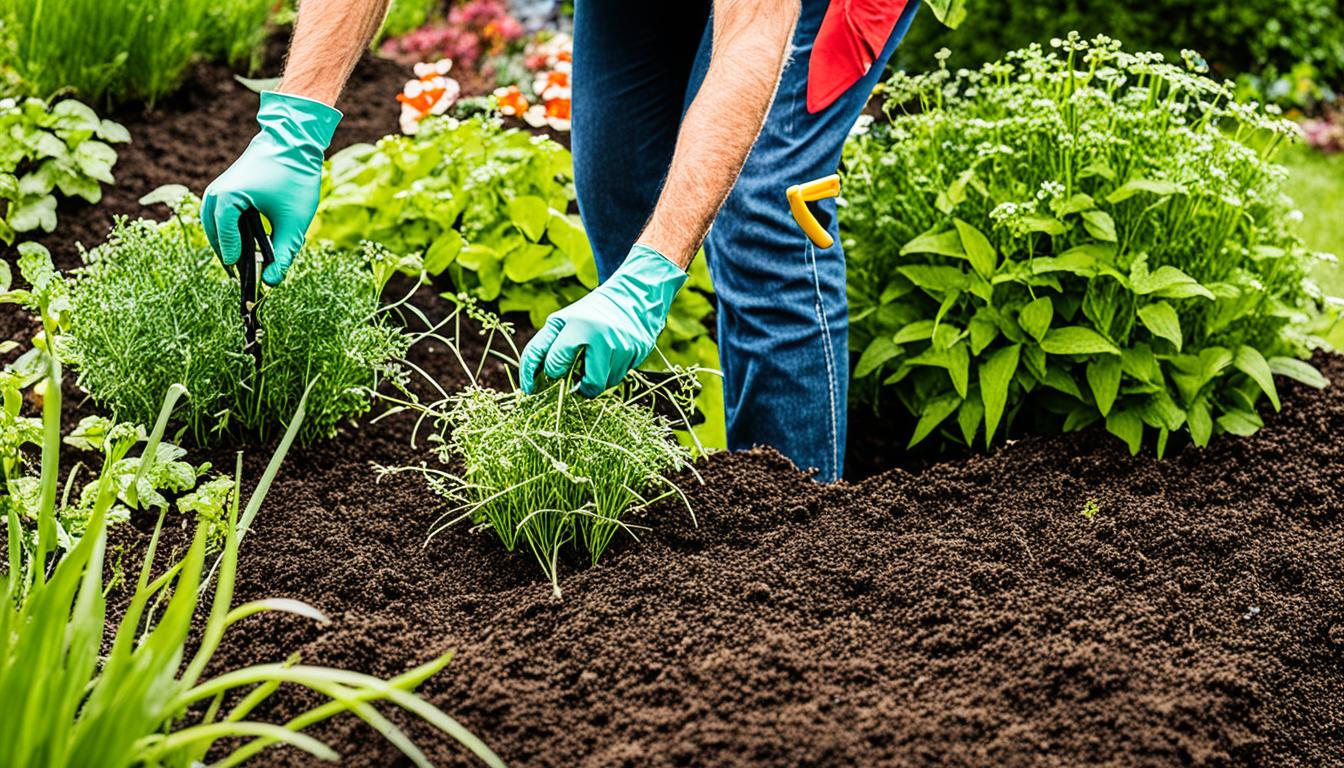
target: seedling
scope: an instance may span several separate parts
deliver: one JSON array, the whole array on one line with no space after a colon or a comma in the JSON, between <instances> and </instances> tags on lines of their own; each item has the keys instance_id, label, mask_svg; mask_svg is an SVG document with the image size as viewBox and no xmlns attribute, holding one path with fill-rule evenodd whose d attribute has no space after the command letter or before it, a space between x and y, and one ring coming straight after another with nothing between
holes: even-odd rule
<instances>
[{"instance_id":1,"label":"seedling","mask_svg":"<svg viewBox=\"0 0 1344 768\"><path fill-rule=\"evenodd\" d=\"M1095 498L1089 498L1084 505L1081 511L1082 516L1091 521L1101 510L1099 504Z\"/></svg>"}]
</instances>

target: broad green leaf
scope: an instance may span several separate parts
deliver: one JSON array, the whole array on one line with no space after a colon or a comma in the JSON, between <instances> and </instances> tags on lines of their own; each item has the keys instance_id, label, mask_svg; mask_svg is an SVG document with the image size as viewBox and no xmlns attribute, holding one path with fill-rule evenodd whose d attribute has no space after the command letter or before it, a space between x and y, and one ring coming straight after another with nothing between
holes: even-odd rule
<instances>
[{"instance_id":1,"label":"broad green leaf","mask_svg":"<svg viewBox=\"0 0 1344 768\"><path fill-rule=\"evenodd\" d=\"M1225 431L1232 434L1245 437L1253 434L1263 427L1263 422L1257 413L1253 411L1239 410L1229 411L1218 417L1217 424Z\"/></svg>"},{"instance_id":2,"label":"broad green leaf","mask_svg":"<svg viewBox=\"0 0 1344 768\"><path fill-rule=\"evenodd\" d=\"M936 325L933 321L925 319L913 322L901 328L894 336L892 342L897 345L926 340L932 338Z\"/></svg>"},{"instance_id":3,"label":"broad green leaf","mask_svg":"<svg viewBox=\"0 0 1344 768\"><path fill-rule=\"evenodd\" d=\"M1116 242L1117 238L1114 219L1107 213L1100 210L1088 210L1081 214L1085 228L1096 239L1107 242Z\"/></svg>"},{"instance_id":4,"label":"broad green leaf","mask_svg":"<svg viewBox=\"0 0 1344 768\"><path fill-rule=\"evenodd\" d=\"M1143 430L1144 425L1141 419L1135 412L1128 410L1114 410L1106 418L1106 427L1107 431L1118 437L1128 445L1131 455L1136 455L1141 447Z\"/></svg>"},{"instance_id":5,"label":"broad green leaf","mask_svg":"<svg viewBox=\"0 0 1344 768\"><path fill-rule=\"evenodd\" d=\"M947 371L959 398L966 398L968 393L969 363L969 354L966 342L959 342L947 349L948 359Z\"/></svg>"},{"instance_id":6,"label":"broad green leaf","mask_svg":"<svg viewBox=\"0 0 1344 768\"><path fill-rule=\"evenodd\" d=\"M955 219L954 224L959 235L962 247L973 269L983 277L988 278L993 274L997 264L997 252L986 236L981 231L959 219Z\"/></svg>"},{"instance_id":7,"label":"broad green leaf","mask_svg":"<svg viewBox=\"0 0 1344 768\"><path fill-rule=\"evenodd\" d=\"M978 356L986 347L996 339L999 333L998 326L991 320L978 313L969 322L969 332L972 355Z\"/></svg>"},{"instance_id":8,"label":"broad green leaf","mask_svg":"<svg viewBox=\"0 0 1344 768\"><path fill-rule=\"evenodd\" d=\"M967 9L966 0L926 0L936 19L951 29L956 29L967 17Z\"/></svg>"},{"instance_id":9,"label":"broad green leaf","mask_svg":"<svg viewBox=\"0 0 1344 768\"><path fill-rule=\"evenodd\" d=\"M1162 390L1148 397L1143 403L1138 412L1142 420L1149 425L1157 429L1164 429L1171 431L1178 429L1185 424L1187 416L1186 411L1177 405L1166 391Z\"/></svg>"},{"instance_id":10,"label":"broad green leaf","mask_svg":"<svg viewBox=\"0 0 1344 768\"><path fill-rule=\"evenodd\" d=\"M1033 274L1042 274L1054 272L1064 272L1089 277L1096 275L1102 266L1109 266L1114 260L1116 246L1100 243L1091 243L1070 248L1058 256L1033 258L1030 263L1030 268Z\"/></svg>"},{"instance_id":11,"label":"broad green leaf","mask_svg":"<svg viewBox=\"0 0 1344 768\"><path fill-rule=\"evenodd\" d=\"M1168 302L1162 301L1140 307L1138 311L1139 318L1145 327L1156 336L1170 341L1174 346L1177 352L1181 351L1183 339L1178 315Z\"/></svg>"},{"instance_id":12,"label":"broad green leaf","mask_svg":"<svg viewBox=\"0 0 1344 768\"><path fill-rule=\"evenodd\" d=\"M191 196L190 188L180 184L166 184L156 188L140 198L137 202L143 206L162 204L174 206Z\"/></svg>"},{"instance_id":13,"label":"broad green leaf","mask_svg":"<svg viewBox=\"0 0 1344 768\"><path fill-rule=\"evenodd\" d=\"M1202 286L1192 277L1172 266L1163 266L1149 273L1145 256L1136 259L1131 268L1130 280L1131 288L1136 295L1154 294L1166 298L1187 298L1198 296L1213 300L1214 296L1208 289Z\"/></svg>"},{"instance_id":14,"label":"broad green leaf","mask_svg":"<svg viewBox=\"0 0 1344 768\"><path fill-rule=\"evenodd\" d=\"M581 225L568 215L552 210L550 214L546 232L549 240L568 256L576 271L577 278L588 289L596 288L599 282L596 266L589 241ZM697 267L695 262L702 259L696 259L692 264L690 272L693 282L704 267Z\"/></svg>"},{"instance_id":15,"label":"broad green leaf","mask_svg":"<svg viewBox=\"0 0 1344 768\"><path fill-rule=\"evenodd\" d=\"M1020 311L1018 317L1018 322L1022 329L1033 337L1039 342L1043 339L1049 329L1053 316L1053 302L1048 296L1042 296L1024 306Z\"/></svg>"},{"instance_id":16,"label":"broad green leaf","mask_svg":"<svg viewBox=\"0 0 1344 768\"><path fill-rule=\"evenodd\" d=\"M504 274L510 280L517 283L524 283L534 280L551 281L574 274L574 267L565 255L551 244L536 244L530 243L512 250L506 256L504 262Z\"/></svg>"},{"instance_id":17,"label":"broad green leaf","mask_svg":"<svg viewBox=\"0 0 1344 768\"><path fill-rule=\"evenodd\" d=\"M452 228L442 232L431 244L424 256L423 267L430 275L437 275L443 272L456 258L464 246L464 241L460 233Z\"/></svg>"},{"instance_id":18,"label":"broad green leaf","mask_svg":"<svg viewBox=\"0 0 1344 768\"><path fill-rule=\"evenodd\" d=\"M1066 355L1093 354L1119 354L1120 350L1094 330L1083 326L1069 326L1050 330L1040 344L1040 348L1049 354Z\"/></svg>"},{"instance_id":19,"label":"broad green leaf","mask_svg":"<svg viewBox=\"0 0 1344 768\"><path fill-rule=\"evenodd\" d=\"M1207 399L1199 398L1187 409L1187 422L1192 440L1196 446L1203 447L1207 445L1212 435L1213 423Z\"/></svg>"},{"instance_id":20,"label":"broad green leaf","mask_svg":"<svg viewBox=\"0 0 1344 768\"><path fill-rule=\"evenodd\" d=\"M1267 396L1276 411L1281 409L1280 401L1273 378L1273 373L1268 363L1260 352L1253 347L1246 345L1241 345L1235 354L1234 363L1235 367L1252 379Z\"/></svg>"},{"instance_id":21,"label":"broad green leaf","mask_svg":"<svg viewBox=\"0 0 1344 768\"><path fill-rule=\"evenodd\" d=\"M546 232L551 210L545 200L539 197L528 195L521 195L508 200L507 209L510 220L519 228L528 239L534 243L540 241Z\"/></svg>"},{"instance_id":22,"label":"broad green leaf","mask_svg":"<svg viewBox=\"0 0 1344 768\"><path fill-rule=\"evenodd\" d=\"M1115 356L1109 355L1092 360L1087 364L1086 375L1089 386L1097 405L1097 409L1103 417L1108 416L1119 391L1122 368L1121 359Z\"/></svg>"},{"instance_id":23,"label":"broad green leaf","mask_svg":"<svg viewBox=\"0 0 1344 768\"><path fill-rule=\"evenodd\" d=\"M1273 373L1299 382L1311 387L1319 389L1326 387L1330 384L1328 379L1309 363L1290 357L1272 357L1267 360Z\"/></svg>"},{"instance_id":24,"label":"broad green leaf","mask_svg":"<svg viewBox=\"0 0 1344 768\"><path fill-rule=\"evenodd\" d=\"M8 215L9 224L18 232L25 232L40 228L47 233L53 231L57 222L56 209L57 205L55 197L51 195L45 195L37 198L25 199L11 205Z\"/></svg>"},{"instance_id":25,"label":"broad green leaf","mask_svg":"<svg viewBox=\"0 0 1344 768\"><path fill-rule=\"evenodd\" d=\"M1095 201L1090 195L1079 192L1066 199L1061 199L1051 204L1056 216L1062 218L1068 215L1091 210L1095 208Z\"/></svg>"},{"instance_id":26,"label":"broad green leaf","mask_svg":"<svg viewBox=\"0 0 1344 768\"><path fill-rule=\"evenodd\" d=\"M1140 381L1151 383L1159 383L1161 379L1161 369L1156 357L1148 344L1140 342L1122 350L1121 361L1123 372Z\"/></svg>"},{"instance_id":27,"label":"broad green leaf","mask_svg":"<svg viewBox=\"0 0 1344 768\"><path fill-rule=\"evenodd\" d=\"M1064 223L1053 217L1037 215L1027 215L1020 218L1020 224L1026 232L1040 232L1050 236L1057 236L1063 234L1069 229Z\"/></svg>"},{"instance_id":28,"label":"broad green leaf","mask_svg":"<svg viewBox=\"0 0 1344 768\"><path fill-rule=\"evenodd\" d=\"M969 397L961 403L958 412L958 422L961 429L963 440L968 447L973 446L975 435L983 418L984 410L982 400L978 397Z\"/></svg>"},{"instance_id":29,"label":"broad green leaf","mask_svg":"<svg viewBox=\"0 0 1344 768\"><path fill-rule=\"evenodd\" d=\"M978 366L978 381L985 414L986 446L990 444L1004 411L1010 387L1019 362L1020 346L1016 344L996 350Z\"/></svg>"},{"instance_id":30,"label":"broad green leaf","mask_svg":"<svg viewBox=\"0 0 1344 768\"><path fill-rule=\"evenodd\" d=\"M1110 193L1107 197L1107 201L1113 204L1121 202L1141 193L1146 192L1163 197L1186 192L1185 188L1176 182L1139 178L1130 180Z\"/></svg>"},{"instance_id":31,"label":"broad green leaf","mask_svg":"<svg viewBox=\"0 0 1344 768\"><path fill-rule=\"evenodd\" d=\"M863 378L874 372L884 363L900 354L901 348L888 337L880 336L871 341L860 356L852 374L854 378Z\"/></svg>"},{"instance_id":32,"label":"broad green leaf","mask_svg":"<svg viewBox=\"0 0 1344 768\"><path fill-rule=\"evenodd\" d=\"M114 180L110 172L117 159L116 151L106 144L96 141L89 140L80 143L74 152L75 161L80 170L87 175L101 182L111 184Z\"/></svg>"},{"instance_id":33,"label":"broad green leaf","mask_svg":"<svg viewBox=\"0 0 1344 768\"><path fill-rule=\"evenodd\" d=\"M940 424L957 409L962 401L960 397L953 394L945 394L925 404L918 421L915 430L907 447L912 447L922 441Z\"/></svg>"},{"instance_id":34,"label":"broad green leaf","mask_svg":"<svg viewBox=\"0 0 1344 768\"><path fill-rule=\"evenodd\" d=\"M930 292L944 292L952 290L965 290L969 283L966 275L959 268L945 265L909 265L898 268L898 272L916 285Z\"/></svg>"},{"instance_id":35,"label":"broad green leaf","mask_svg":"<svg viewBox=\"0 0 1344 768\"><path fill-rule=\"evenodd\" d=\"M961 238L956 230L949 230L941 233L920 235L909 242L900 251L901 255L922 254L934 254L962 258L968 256L963 248Z\"/></svg>"},{"instance_id":36,"label":"broad green leaf","mask_svg":"<svg viewBox=\"0 0 1344 768\"><path fill-rule=\"evenodd\" d=\"M4 260L0 260L0 293L8 292L12 284L12 272L8 262Z\"/></svg>"},{"instance_id":37,"label":"broad green leaf","mask_svg":"<svg viewBox=\"0 0 1344 768\"><path fill-rule=\"evenodd\" d=\"M1079 400L1083 400L1084 396L1071 375L1063 369L1055 366L1047 366L1042 383L1056 390L1069 395Z\"/></svg>"},{"instance_id":38,"label":"broad green leaf","mask_svg":"<svg viewBox=\"0 0 1344 768\"><path fill-rule=\"evenodd\" d=\"M129 142L131 138L129 131L122 125L110 120L105 119L100 121L99 126L94 133L105 142L114 143L122 143Z\"/></svg>"}]
</instances>

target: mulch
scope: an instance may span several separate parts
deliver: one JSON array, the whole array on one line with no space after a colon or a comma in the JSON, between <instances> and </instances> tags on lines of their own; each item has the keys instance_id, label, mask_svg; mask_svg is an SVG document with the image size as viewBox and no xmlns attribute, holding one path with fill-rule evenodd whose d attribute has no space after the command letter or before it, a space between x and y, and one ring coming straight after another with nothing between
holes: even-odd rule
<instances>
[{"instance_id":1,"label":"mulch","mask_svg":"<svg viewBox=\"0 0 1344 768\"><path fill-rule=\"evenodd\" d=\"M596 568L566 563L558 602L529 554L507 555L491 536L460 525L426 540L446 507L412 474L378 479L372 467L434 461L425 444L411 445L409 414L353 426L331 441L292 453L243 547L236 601L281 596L307 600L334 619L326 626L287 616L256 616L232 628L215 661L215 671L301 654L304 661L390 676L453 648L455 660L420 692L477 734L513 766L1344 765L1344 445L1344 358L1320 356L1316 361L1336 385L1321 392L1286 384L1283 410L1252 438L1222 438L1206 449L1185 448L1164 461L1129 455L1117 441L1097 432L1022 439L988 455L912 465L880 438L893 422L869 419L852 451L868 479L822 487L768 448L713 456L679 478L697 517L668 502L644 512L639 542L621 536ZM99 243L114 214L143 215L135 199L162 183L185 183L198 193L246 145L256 98L215 67L200 67L186 89L151 112L117 115L135 137L116 167L118 182L99 207L63 204L59 232L44 238L64 269L79 263L72 242ZM347 113L337 144L372 140L397 128L391 97L406 76L401 67L371 60L362 63L340 106ZM360 722L346 716L313 729L353 766L403 765L395 750ZM420 723L387 709L440 766L471 764L458 747ZM466 381L443 348L421 344L411 358L451 389ZM283 719L316 702L300 691L282 689L257 716ZM147 524L138 519L111 537L133 563ZM0 310L0 339L32 332L32 321L10 307ZM258 765L307 766L313 761L284 747L266 752ZM244 473L258 477L268 454L249 448ZM217 449L192 455L231 468L233 451ZM418 302L434 317L443 302L424 291ZM163 549L184 534L175 523Z\"/></svg>"}]
</instances>

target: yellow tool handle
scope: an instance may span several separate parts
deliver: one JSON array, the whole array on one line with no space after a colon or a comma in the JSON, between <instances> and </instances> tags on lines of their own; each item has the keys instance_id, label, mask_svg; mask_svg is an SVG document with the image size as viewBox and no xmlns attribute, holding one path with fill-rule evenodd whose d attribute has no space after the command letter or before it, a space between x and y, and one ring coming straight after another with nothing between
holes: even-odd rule
<instances>
[{"instance_id":1,"label":"yellow tool handle","mask_svg":"<svg viewBox=\"0 0 1344 768\"><path fill-rule=\"evenodd\" d=\"M822 178L789 187L786 193L792 215L803 231L818 248L827 249L833 244L833 239L817 220L805 203L838 196L840 189L840 181L837 173Z\"/></svg>"}]
</instances>

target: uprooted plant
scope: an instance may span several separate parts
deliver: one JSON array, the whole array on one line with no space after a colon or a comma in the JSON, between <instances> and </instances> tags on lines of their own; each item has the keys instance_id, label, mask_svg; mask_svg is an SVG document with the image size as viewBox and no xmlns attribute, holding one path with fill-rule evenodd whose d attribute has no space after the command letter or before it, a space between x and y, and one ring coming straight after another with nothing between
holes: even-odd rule
<instances>
[{"instance_id":1,"label":"uprooted plant","mask_svg":"<svg viewBox=\"0 0 1344 768\"><path fill-rule=\"evenodd\" d=\"M511 387L503 392L477 383L487 360L494 358L516 367L518 355L509 325L475 307L469 298L458 296L458 308L437 327L455 324L455 338L436 336L453 350L473 383L463 391L427 405L401 402L435 425L434 441L440 463L457 471L424 466L383 469L387 472L408 471L423 472L432 490L455 504L431 531L431 537L450 525L466 519L494 532L509 552L523 546L537 558L559 598L558 576L562 551L570 544L584 553L591 564L596 564L618 530L635 534L630 515L668 497L686 498L666 473L689 467L693 451L677 442L669 412L675 415L695 439L688 418L698 385L697 370L677 370L654 379L635 371L629 381L591 400L574 393L572 377L540 383L531 396ZM469 366L461 352L461 319L464 314L480 324L487 338L479 363ZM491 348L500 339L509 347L506 353Z\"/></svg>"},{"instance_id":2,"label":"uprooted plant","mask_svg":"<svg viewBox=\"0 0 1344 768\"><path fill-rule=\"evenodd\" d=\"M273 744L288 744L323 760L338 760L337 753L302 730L345 711L355 714L383 734L417 766L429 766L428 759L409 738L374 707L374 701L392 702L452 737L491 767L503 763L467 730L411 691L449 663L449 653L389 681L348 671L299 664L294 660L227 671L210 678L204 674L228 628L261 612L283 611L325 622L316 608L294 600L265 599L232 606L239 547L304 419L305 400L301 395L288 429L240 517L242 455L233 478L222 483L228 491L195 496L189 507L205 512L184 555L153 576L156 551L165 518L162 508L131 597L105 648L107 603L103 578L110 512L128 486L133 498L139 482L124 486L118 477L131 449L144 440L138 474L151 473L169 414L184 390L176 386L168 390L151 434L125 423L83 432L81 445L102 455L84 535L61 555L57 547L58 518L66 500L58 500L61 410L61 364L55 355L46 355L42 419L0 424L41 433L40 473L28 498L15 503L25 474L18 457L5 455L5 484L0 493L8 544L7 568L0 576L0 700L6 703L0 722L0 764L18 766L161 766L178 768L199 765L217 744L225 749L211 765L233 767ZM64 301L63 286L41 246L23 245L19 264L32 289L0 292L0 303L22 303L37 311L48 334L55 332ZM248 718L284 682L305 687L331 700L280 725ZM210 586L215 591L201 632L193 632L193 621ZM36 505L35 535L28 541L19 511ZM209 571L210 541L222 538L222 551Z\"/></svg>"},{"instance_id":3,"label":"uprooted plant","mask_svg":"<svg viewBox=\"0 0 1344 768\"><path fill-rule=\"evenodd\" d=\"M408 342L380 298L386 282L407 261L367 242L359 253L342 252L319 244L304 248L284 282L266 293L258 308L261 367L246 352L238 285L211 252L196 216L198 201L181 188L164 188L141 201L170 203L177 215L166 223L118 220L108 242L85 255L86 264L69 284L70 304L61 347L78 374L78 382L119 419L142 423L154 417L158 402L171 384L182 384L194 395L179 417L196 443L253 437L265 440L275 435L310 383L309 416L298 439L303 443L333 435L340 424L369 410L373 390L383 381L397 381L404 375L400 363Z\"/></svg>"}]
</instances>

